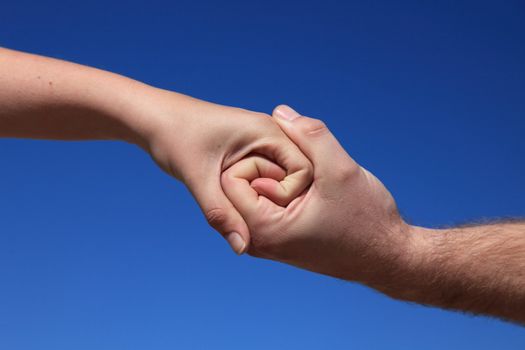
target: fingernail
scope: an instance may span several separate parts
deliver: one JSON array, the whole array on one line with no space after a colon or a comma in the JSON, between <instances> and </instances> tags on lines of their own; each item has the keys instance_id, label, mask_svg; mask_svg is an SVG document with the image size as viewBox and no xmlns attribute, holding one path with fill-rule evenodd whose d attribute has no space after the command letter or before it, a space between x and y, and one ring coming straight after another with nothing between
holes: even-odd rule
<instances>
[{"instance_id":1,"label":"fingernail","mask_svg":"<svg viewBox=\"0 0 525 350\"><path fill-rule=\"evenodd\" d=\"M286 105L282 105L276 110L276 114L280 117L286 120L291 121L295 119L300 116L300 114L290 107Z\"/></svg>"},{"instance_id":2,"label":"fingernail","mask_svg":"<svg viewBox=\"0 0 525 350\"><path fill-rule=\"evenodd\" d=\"M233 250L234 250L236 254L240 255L244 253L244 250L246 245L240 234L236 232L229 232L225 237L228 242Z\"/></svg>"}]
</instances>

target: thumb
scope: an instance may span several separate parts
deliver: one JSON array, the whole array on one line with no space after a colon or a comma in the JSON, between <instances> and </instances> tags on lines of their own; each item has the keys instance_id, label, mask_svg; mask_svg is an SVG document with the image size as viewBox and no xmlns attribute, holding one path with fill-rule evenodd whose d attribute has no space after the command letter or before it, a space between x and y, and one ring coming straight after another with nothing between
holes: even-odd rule
<instances>
[{"instance_id":1,"label":"thumb","mask_svg":"<svg viewBox=\"0 0 525 350\"><path fill-rule=\"evenodd\" d=\"M249 230L243 218L224 194L220 182L220 175L216 175L200 181L189 181L187 184L191 192L197 201L209 224L223 236L227 240L234 252L240 255L247 251L250 239Z\"/></svg>"},{"instance_id":2,"label":"thumb","mask_svg":"<svg viewBox=\"0 0 525 350\"><path fill-rule=\"evenodd\" d=\"M327 127L323 121L303 116L288 106L284 105L280 105L273 110L273 116L280 127L286 134L300 149L305 155L312 162L314 170L314 177L318 184L336 184L340 178L359 168L358 164L350 157Z\"/></svg>"}]
</instances>

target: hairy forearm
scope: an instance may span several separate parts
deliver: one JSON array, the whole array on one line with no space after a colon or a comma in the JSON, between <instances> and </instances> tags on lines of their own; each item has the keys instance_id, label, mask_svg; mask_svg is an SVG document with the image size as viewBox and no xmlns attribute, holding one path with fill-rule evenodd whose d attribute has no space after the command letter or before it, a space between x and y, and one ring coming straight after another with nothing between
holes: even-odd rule
<instances>
[{"instance_id":1,"label":"hairy forearm","mask_svg":"<svg viewBox=\"0 0 525 350\"><path fill-rule=\"evenodd\" d=\"M0 137L72 140L93 139L118 139L141 144L143 135L147 134L149 121L142 118L137 107L138 101L145 100L156 93L155 89L131 79L97 69L59 60L0 48Z\"/></svg>"},{"instance_id":2,"label":"hairy forearm","mask_svg":"<svg viewBox=\"0 0 525 350\"><path fill-rule=\"evenodd\" d=\"M490 315L525 324L525 221L513 221L490 224L437 230L410 226L411 246L406 263L401 273L397 274L397 280L388 282L378 288L394 298L477 314Z\"/></svg>"}]
</instances>

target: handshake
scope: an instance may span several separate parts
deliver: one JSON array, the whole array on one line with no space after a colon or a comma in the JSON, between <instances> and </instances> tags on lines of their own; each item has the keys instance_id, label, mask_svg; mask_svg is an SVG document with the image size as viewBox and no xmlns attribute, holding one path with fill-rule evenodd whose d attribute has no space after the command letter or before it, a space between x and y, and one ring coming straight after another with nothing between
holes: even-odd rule
<instances>
[{"instance_id":1,"label":"handshake","mask_svg":"<svg viewBox=\"0 0 525 350\"><path fill-rule=\"evenodd\" d=\"M523 323L525 319L525 225L521 220L449 229L428 229L407 224L400 217L394 199L380 181L351 158L321 121L303 116L287 106L277 106L272 116L214 104L165 90L155 88L115 74L66 62L0 48L0 137L76 140L101 139L123 140L138 145L150 154L161 168L186 184L198 202L209 223L223 235L235 252L275 260L320 273L365 284L395 298L475 313L492 315Z\"/></svg>"},{"instance_id":2,"label":"handshake","mask_svg":"<svg viewBox=\"0 0 525 350\"><path fill-rule=\"evenodd\" d=\"M345 279L374 285L378 278L383 282L388 275L399 274L412 257L410 229L399 216L393 198L381 183L369 172L360 166L348 155L322 121L302 116L288 106L282 105L275 109L272 116L180 97L178 106L192 117L180 117L178 122L167 118L153 134L145 147L161 167L185 183L199 203L210 225L222 234L237 254L247 253L254 256L280 261L313 271Z\"/></svg>"},{"instance_id":3,"label":"handshake","mask_svg":"<svg viewBox=\"0 0 525 350\"><path fill-rule=\"evenodd\" d=\"M162 169L185 184L198 202L208 222L223 235L235 252L276 260L340 278L372 284L383 275L392 275L412 258L410 228L399 216L393 199L380 182L351 158L321 121L302 116L286 105L277 107L272 116L207 102L174 92L157 88L108 72L50 58L0 48L0 137L75 140L107 139L127 141L146 150Z\"/></svg>"}]
</instances>

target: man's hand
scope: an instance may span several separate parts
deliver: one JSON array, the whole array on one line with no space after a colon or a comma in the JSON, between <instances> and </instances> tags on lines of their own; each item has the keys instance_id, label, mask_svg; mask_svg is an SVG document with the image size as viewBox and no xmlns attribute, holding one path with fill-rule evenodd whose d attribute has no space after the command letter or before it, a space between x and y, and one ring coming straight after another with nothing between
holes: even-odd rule
<instances>
[{"instance_id":1,"label":"man's hand","mask_svg":"<svg viewBox=\"0 0 525 350\"><path fill-rule=\"evenodd\" d=\"M275 119L290 138L314 164L314 181L311 187L288 205L284 203L277 205L275 199L276 181L283 179L284 171L264 158L254 157L243 159L223 173L222 182L225 192L246 220L251 232L250 254L285 262L314 271L346 279L369 283L393 273L409 258L410 237L406 225L399 216L392 196L373 175L361 167L348 155L321 121L300 116L289 107L281 106L274 111Z\"/></svg>"},{"instance_id":2,"label":"man's hand","mask_svg":"<svg viewBox=\"0 0 525 350\"><path fill-rule=\"evenodd\" d=\"M274 112L275 120L288 136L312 162L314 167L314 180L311 187L287 205L276 200L277 183L285 177L285 171L263 157L248 157L235 164L222 174L223 190L245 219L251 231L250 254L283 262L321 273L366 284L395 298L469 312L496 316L525 323L525 225L522 221L444 230L433 230L408 225L400 217L392 196L377 178L360 166L348 155L321 121L301 116L287 106L279 106Z\"/></svg>"}]
</instances>

